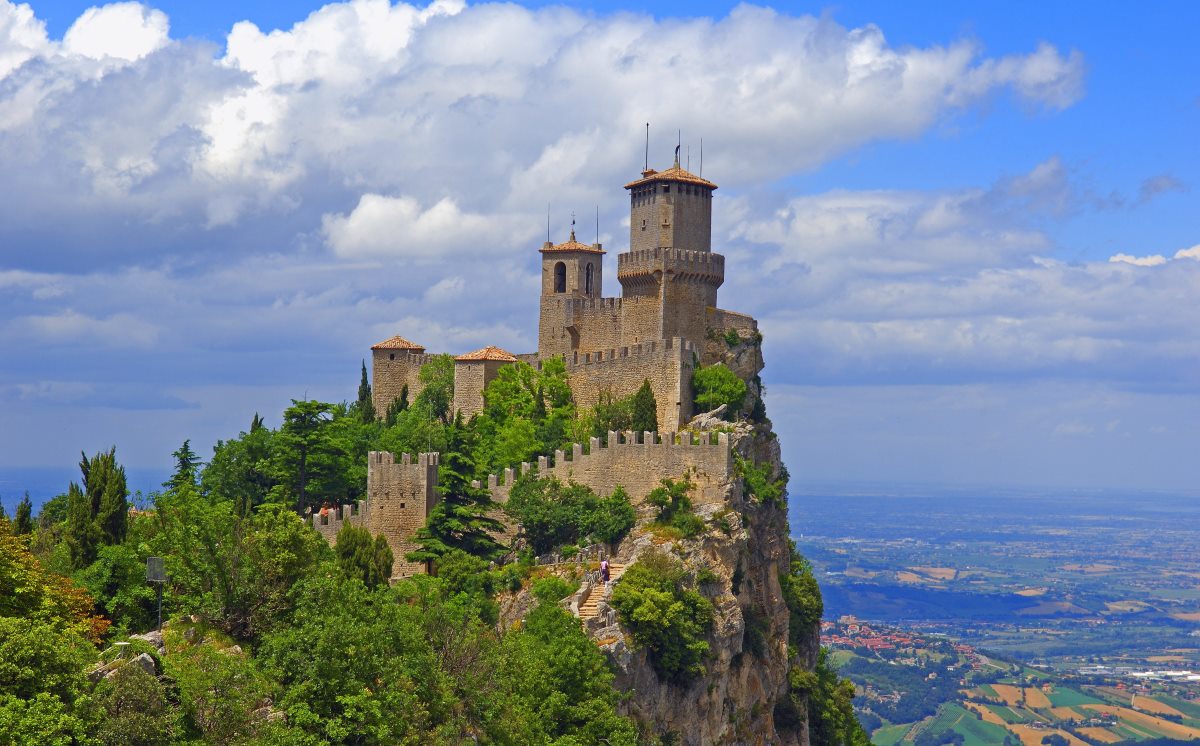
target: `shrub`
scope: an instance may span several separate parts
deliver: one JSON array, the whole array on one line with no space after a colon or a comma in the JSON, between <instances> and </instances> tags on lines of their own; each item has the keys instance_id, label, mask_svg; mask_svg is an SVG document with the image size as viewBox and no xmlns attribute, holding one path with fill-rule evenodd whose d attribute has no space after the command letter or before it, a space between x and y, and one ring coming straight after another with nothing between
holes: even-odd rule
<instances>
[{"instance_id":1,"label":"shrub","mask_svg":"<svg viewBox=\"0 0 1200 746\"><path fill-rule=\"evenodd\" d=\"M735 454L735 472L742 477L744 493L762 504L783 506L788 475L786 470L782 470L779 478L771 479L771 463L755 464Z\"/></svg>"},{"instance_id":2,"label":"shrub","mask_svg":"<svg viewBox=\"0 0 1200 746\"><path fill-rule=\"evenodd\" d=\"M681 538L692 538L703 532L705 525L703 520L692 512L692 506L689 495L694 486L686 477L677 481L666 478L662 479L659 486L647 495L646 501L658 509L657 522L659 528L671 527L677 530Z\"/></svg>"},{"instance_id":3,"label":"shrub","mask_svg":"<svg viewBox=\"0 0 1200 746\"><path fill-rule=\"evenodd\" d=\"M659 552L649 552L629 568L613 591L612 602L622 624L629 629L634 642L648 650L650 662L660 677L680 684L705 673L704 662L710 650L705 638L712 630L715 609L710 601L695 590L685 586L686 570L680 561Z\"/></svg>"},{"instance_id":4,"label":"shrub","mask_svg":"<svg viewBox=\"0 0 1200 746\"><path fill-rule=\"evenodd\" d=\"M747 394L747 384L727 367L719 363L711 366L697 368L693 375L692 383L697 411L704 412L714 410L723 404L727 405L726 418L732 417L741 408Z\"/></svg>"},{"instance_id":5,"label":"shrub","mask_svg":"<svg viewBox=\"0 0 1200 746\"><path fill-rule=\"evenodd\" d=\"M590 488L571 482L565 484L554 478L539 478L532 474L520 476L512 490L504 511L521 523L524 535L536 553L542 554L560 547L573 546L590 540L612 544L620 541L634 525L636 515L626 492L619 486L609 497L601 498Z\"/></svg>"}]
</instances>

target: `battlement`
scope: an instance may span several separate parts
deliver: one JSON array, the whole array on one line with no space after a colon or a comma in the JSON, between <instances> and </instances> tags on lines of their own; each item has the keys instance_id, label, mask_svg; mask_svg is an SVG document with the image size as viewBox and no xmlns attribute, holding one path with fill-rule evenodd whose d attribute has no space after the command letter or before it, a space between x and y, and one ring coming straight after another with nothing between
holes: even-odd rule
<instances>
[{"instance_id":1,"label":"battlement","mask_svg":"<svg viewBox=\"0 0 1200 746\"><path fill-rule=\"evenodd\" d=\"M368 509L368 501L360 500L355 503L348 503L330 508L323 508L309 516L309 523L331 544L335 543L337 535L341 528L348 523L353 526L364 526Z\"/></svg>"},{"instance_id":2,"label":"battlement","mask_svg":"<svg viewBox=\"0 0 1200 746\"><path fill-rule=\"evenodd\" d=\"M691 368L692 359L689 353L697 353L697 348L693 343L676 336L675 338L649 342L633 345L581 353L576 351L565 361L569 372L579 366L588 366L625 361L629 359L643 356L659 358L681 356L686 367Z\"/></svg>"},{"instance_id":3,"label":"battlement","mask_svg":"<svg viewBox=\"0 0 1200 746\"><path fill-rule=\"evenodd\" d=\"M540 457L536 463L522 463L518 469L506 469L500 474L489 475L485 482L474 481L474 486L488 489L493 499L505 503L517 476L536 469L538 475L584 484L603 496L609 494L619 486L624 488L635 505L639 505L664 477L680 478L686 475L696 486L691 497L695 505L711 504L725 501L726 487L733 474L733 458L729 433L717 433L714 444L709 433L679 432L644 432L639 443L638 434L632 431L621 432L609 431L606 444L599 438L590 438L586 452L582 444L574 444L569 451L557 450L552 458Z\"/></svg>"},{"instance_id":4,"label":"battlement","mask_svg":"<svg viewBox=\"0 0 1200 746\"><path fill-rule=\"evenodd\" d=\"M657 272L669 272L678 275L703 279L723 283L725 260L723 256L709 251L676 249L671 247L657 247L650 249L635 250L618 255L618 278L624 286L627 280Z\"/></svg>"}]
</instances>

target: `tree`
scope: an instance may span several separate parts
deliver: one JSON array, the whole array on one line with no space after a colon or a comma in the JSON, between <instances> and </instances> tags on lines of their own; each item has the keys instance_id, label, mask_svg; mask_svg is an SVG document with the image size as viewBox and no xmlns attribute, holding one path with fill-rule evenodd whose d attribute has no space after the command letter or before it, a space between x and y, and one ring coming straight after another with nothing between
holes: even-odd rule
<instances>
[{"instance_id":1,"label":"tree","mask_svg":"<svg viewBox=\"0 0 1200 746\"><path fill-rule=\"evenodd\" d=\"M449 425L455 414L450 411L454 396L454 358L448 354L437 354L422 366L417 376L423 388L416 398L414 407L429 414L430 418L437 418Z\"/></svg>"},{"instance_id":2,"label":"tree","mask_svg":"<svg viewBox=\"0 0 1200 746\"><path fill-rule=\"evenodd\" d=\"M16 535L24 535L32 533L32 504L27 490L17 507L13 524L13 533Z\"/></svg>"},{"instance_id":3,"label":"tree","mask_svg":"<svg viewBox=\"0 0 1200 746\"><path fill-rule=\"evenodd\" d=\"M32 554L25 538L0 533L0 618L7 617L46 623L57 629L65 630L94 643L98 643L109 627L109 621L94 614L95 602L86 591L76 586L71 579L47 570Z\"/></svg>"},{"instance_id":4,"label":"tree","mask_svg":"<svg viewBox=\"0 0 1200 746\"><path fill-rule=\"evenodd\" d=\"M184 484L195 486L199 485L197 479L199 467L202 463L197 455L190 449L190 439L185 439L180 448L172 453L176 464L175 471L171 478L162 485L167 489L174 489Z\"/></svg>"},{"instance_id":5,"label":"tree","mask_svg":"<svg viewBox=\"0 0 1200 746\"><path fill-rule=\"evenodd\" d=\"M572 482L565 483L553 478L539 478L532 472L519 477L513 487L504 510L520 524L523 535L537 554L545 553L561 546L580 543L587 539L613 544L619 542L635 523L636 514L624 489L619 487L608 498L601 498L589 487Z\"/></svg>"},{"instance_id":6,"label":"tree","mask_svg":"<svg viewBox=\"0 0 1200 746\"><path fill-rule=\"evenodd\" d=\"M385 426L392 427L396 425L399 415L409 409L409 389L407 384L403 384L400 395L393 400L388 406L385 418Z\"/></svg>"},{"instance_id":7,"label":"tree","mask_svg":"<svg viewBox=\"0 0 1200 746\"><path fill-rule=\"evenodd\" d=\"M788 572L780 572L779 579L783 598L790 612L789 631L789 644L798 648L807 645L819 623L824 610L820 589L809 562L799 554L793 541L789 537L790 558Z\"/></svg>"},{"instance_id":8,"label":"tree","mask_svg":"<svg viewBox=\"0 0 1200 746\"><path fill-rule=\"evenodd\" d=\"M657 411L657 403L649 380L645 379L642 385L632 398L631 417L632 429L636 432L657 432L658 428Z\"/></svg>"},{"instance_id":9,"label":"tree","mask_svg":"<svg viewBox=\"0 0 1200 746\"><path fill-rule=\"evenodd\" d=\"M687 572L680 561L655 550L645 554L625 572L620 583L613 590L612 605L617 610L621 624L629 629L634 642L648 650L650 661L656 672L664 679L681 683L704 674L709 647L705 639L713 626L715 609L709 600L693 589L687 587Z\"/></svg>"},{"instance_id":10,"label":"tree","mask_svg":"<svg viewBox=\"0 0 1200 746\"><path fill-rule=\"evenodd\" d=\"M697 368L693 375L692 383L695 403L697 410L703 412L714 410L723 404L727 405L726 418L731 418L740 410L747 394L747 384L727 367L717 362L715 365Z\"/></svg>"},{"instance_id":11,"label":"tree","mask_svg":"<svg viewBox=\"0 0 1200 746\"><path fill-rule=\"evenodd\" d=\"M373 538L368 530L345 523L338 533L334 550L343 571L347 576L360 579L370 589L389 582L392 572L394 559L392 551L381 534Z\"/></svg>"},{"instance_id":12,"label":"tree","mask_svg":"<svg viewBox=\"0 0 1200 746\"><path fill-rule=\"evenodd\" d=\"M111 545L123 541L127 528L128 508L126 474L124 468L116 463L115 446L107 452L102 452L90 459L82 453L80 467L82 474L83 487L97 531L99 543Z\"/></svg>"},{"instance_id":13,"label":"tree","mask_svg":"<svg viewBox=\"0 0 1200 746\"><path fill-rule=\"evenodd\" d=\"M359 383L357 402L357 411L363 424L375 422L376 417L371 388L369 383L365 366L365 359L362 363L360 385Z\"/></svg>"},{"instance_id":14,"label":"tree","mask_svg":"<svg viewBox=\"0 0 1200 746\"><path fill-rule=\"evenodd\" d=\"M328 429L332 405L320 402L292 400L292 406L285 411L283 424L273 440L271 465L272 475L277 483L272 492L278 491L281 498L300 511L345 492L346 486L338 467L340 453L329 437Z\"/></svg>"},{"instance_id":15,"label":"tree","mask_svg":"<svg viewBox=\"0 0 1200 746\"><path fill-rule=\"evenodd\" d=\"M160 681L137 665L123 665L115 671L111 677L100 682L96 690L97 703L104 713L99 722L96 734L99 741L106 746L165 746L174 742L174 736L178 726L177 717L168 701L165 688Z\"/></svg>"},{"instance_id":16,"label":"tree","mask_svg":"<svg viewBox=\"0 0 1200 746\"><path fill-rule=\"evenodd\" d=\"M413 541L421 548L406 555L409 562L430 562L454 548L482 558L493 558L505 548L492 537L504 530L503 524L488 514L493 506L488 491L471 486L475 469L470 454L469 431L459 414L447 430L447 446L439 461L438 473L440 501L431 512L425 526L416 533Z\"/></svg>"},{"instance_id":17,"label":"tree","mask_svg":"<svg viewBox=\"0 0 1200 746\"><path fill-rule=\"evenodd\" d=\"M255 507L265 502L271 489L277 484L272 474L271 456L274 433L262 425L261 419L256 415L249 431L240 433L239 437L225 441L218 441L213 449L213 456L202 472L201 481L203 493L215 500L232 500L237 514L245 516Z\"/></svg>"},{"instance_id":18,"label":"tree","mask_svg":"<svg viewBox=\"0 0 1200 746\"><path fill-rule=\"evenodd\" d=\"M100 541L99 533L91 507L90 501L83 491L75 482L69 484L67 495L66 542L69 549L72 567L78 569L86 566L94 561Z\"/></svg>"}]
</instances>

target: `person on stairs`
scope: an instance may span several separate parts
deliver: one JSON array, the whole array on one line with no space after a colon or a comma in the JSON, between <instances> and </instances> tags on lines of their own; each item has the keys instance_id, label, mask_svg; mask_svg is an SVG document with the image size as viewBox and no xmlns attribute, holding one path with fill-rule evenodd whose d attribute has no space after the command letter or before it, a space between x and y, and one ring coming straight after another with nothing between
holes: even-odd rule
<instances>
[{"instance_id":1,"label":"person on stairs","mask_svg":"<svg viewBox=\"0 0 1200 746\"><path fill-rule=\"evenodd\" d=\"M608 560L604 558L600 565L601 577L606 587L610 584L610 568Z\"/></svg>"}]
</instances>

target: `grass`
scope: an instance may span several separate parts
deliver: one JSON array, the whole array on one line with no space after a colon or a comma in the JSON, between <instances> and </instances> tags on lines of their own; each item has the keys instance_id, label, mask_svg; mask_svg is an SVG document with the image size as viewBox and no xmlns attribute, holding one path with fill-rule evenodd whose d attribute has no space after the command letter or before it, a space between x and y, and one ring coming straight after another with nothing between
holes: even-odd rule
<instances>
[{"instance_id":1,"label":"grass","mask_svg":"<svg viewBox=\"0 0 1200 746\"><path fill-rule=\"evenodd\" d=\"M995 705L987 705L988 709L1004 720L1007 723L1013 723L1022 722L1029 719L1020 715L1010 707L999 706Z\"/></svg>"},{"instance_id":2,"label":"grass","mask_svg":"<svg viewBox=\"0 0 1200 746\"><path fill-rule=\"evenodd\" d=\"M872 734L872 743L876 746L894 746L899 743L911 728L911 724L901 724L881 727Z\"/></svg>"},{"instance_id":3,"label":"grass","mask_svg":"<svg viewBox=\"0 0 1200 746\"><path fill-rule=\"evenodd\" d=\"M939 710L938 714L922 731L936 734L950 729L964 736L964 746L995 746L1003 741L1008 732L1004 727L977 719L976 714L968 711L954 703L946 703Z\"/></svg>"},{"instance_id":4,"label":"grass","mask_svg":"<svg viewBox=\"0 0 1200 746\"><path fill-rule=\"evenodd\" d=\"M1057 686L1047 695L1053 707L1070 707L1087 704L1103 704L1102 700L1090 696L1073 689Z\"/></svg>"}]
</instances>

